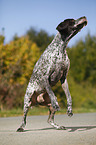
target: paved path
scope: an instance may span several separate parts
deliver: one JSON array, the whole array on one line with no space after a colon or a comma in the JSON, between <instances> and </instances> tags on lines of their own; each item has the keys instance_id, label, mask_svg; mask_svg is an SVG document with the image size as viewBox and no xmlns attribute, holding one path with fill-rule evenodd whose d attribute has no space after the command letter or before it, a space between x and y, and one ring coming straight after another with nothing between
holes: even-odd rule
<instances>
[{"instance_id":1,"label":"paved path","mask_svg":"<svg viewBox=\"0 0 96 145\"><path fill-rule=\"evenodd\" d=\"M56 115L55 118L56 122L61 125L64 125L66 128L66 130L56 130L51 127L46 121L48 116L32 116L28 117L27 121L27 125L25 129L25 132L21 133L20 132L16 132L16 130L19 126L21 122L22 118L23 117L14 117L4 118L0 118L0 145L96 145L96 113L87 113L85 114L74 114L73 118L72 116L71 118L66 115Z\"/></svg>"}]
</instances>

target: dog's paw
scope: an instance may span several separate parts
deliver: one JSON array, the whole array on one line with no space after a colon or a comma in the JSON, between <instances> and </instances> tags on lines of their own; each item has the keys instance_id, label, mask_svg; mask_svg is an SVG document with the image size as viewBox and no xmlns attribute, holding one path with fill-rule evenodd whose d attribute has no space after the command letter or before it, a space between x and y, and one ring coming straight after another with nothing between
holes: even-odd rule
<instances>
[{"instance_id":1,"label":"dog's paw","mask_svg":"<svg viewBox=\"0 0 96 145\"><path fill-rule=\"evenodd\" d=\"M72 116L73 116L72 110L70 111L71 110L67 110L67 115L71 117Z\"/></svg>"},{"instance_id":2,"label":"dog's paw","mask_svg":"<svg viewBox=\"0 0 96 145\"><path fill-rule=\"evenodd\" d=\"M24 130L21 126L20 128L18 128L16 132L24 132Z\"/></svg>"},{"instance_id":3,"label":"dog's paw","mask_svg":"<svg viewBox=\"0 0 96 145\"><path fill-rule=\"evenodd\" d=\"M65 130L67 129L63 126L60 126L56 129L59 130Z\"/></svg>"},{"instance_id":4,"label":"dog's paw","mask_svg":"<svg viewBox=\"0 0 96 145\"><path fill-rule=\"evenodd\" d=\"M55 111L59 111L60 109L58 102L57 102L52 105L55 110Z\"/></svg>"}]
</instances>

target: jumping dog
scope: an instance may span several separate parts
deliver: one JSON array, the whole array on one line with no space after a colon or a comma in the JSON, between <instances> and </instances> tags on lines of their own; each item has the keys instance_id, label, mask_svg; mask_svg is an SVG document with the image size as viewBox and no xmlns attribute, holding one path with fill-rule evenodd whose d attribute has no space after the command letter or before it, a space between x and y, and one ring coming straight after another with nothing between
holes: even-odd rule
<instances>
[{"instance_id":1,"label":"jumping dog","mask_svg":"<svg viewBox=\"0 0 96 145\"><path fill-rule=\"evenodd\" d=\"M66 47L70 39L78 33L83 27L87 25L87 20L85 16L76 20L72 19L67 19L60 23L57 27L58 32L53 40L45 50L37 62L33 70L33 72L28 85L24 99L24 113L23 120L21 125L17 130L17 131L22 132L24 131L24 128L26 124L26 118L28 111L31 106L35 106L37 103L41 105L49 107L49 114L48 123L52 126L57 129L66 129L64 128L66 127L57 125L54 121L54 116L56 111L59 110L59 107L56 96L55 95L51 88L53 86L60 80L61 82L62 87L65 93L67 100L67 112L68 116L72 116L73 115L72 110L72 101L68 86L67 79L67 74L69 69L70 63L66 50Z\"/></svg>"}]
</instances>

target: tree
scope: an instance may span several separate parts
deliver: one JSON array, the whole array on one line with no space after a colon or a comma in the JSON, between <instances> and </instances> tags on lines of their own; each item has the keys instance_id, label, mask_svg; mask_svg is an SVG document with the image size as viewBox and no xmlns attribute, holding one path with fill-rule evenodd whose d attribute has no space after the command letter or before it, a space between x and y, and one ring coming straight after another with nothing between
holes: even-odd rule
<instances>
[{"instance_id":1,"label":"tree","mask_svg":"<svg viewBox=\"0 0 96 145\"><path fill-rule=\"evenodd\" d=\"M5 39L6 38L2 35L0 35L0 44L3 44Z\"/></svg>"},{"instance_id":2,"label":"tree","mask_svg":"<svg viewBox=\"0 0 96 145\"><path fill-rule=\"evenodd\" d=\"M31 41L35 42L40 49L40 50L42 53L49 44L50 44L54 37L54 35L49 36L47 32L43 30L40 30L39 32L35 30L35 29L31 27L27 32L28 33L26 33Z\"/></svg>"},{"instance_id":3,"label":"tree","mask_svg":"<svg viewBox=\"0 0 96 145\"><path fill-rule=\"evenodd\" d=\"M81 40L74 46L70 49L69 49L68 53L69 51L69 56L71 60L71 69L70 67L72 74L73 78L74 76L75 81L80 82L78 83L85 81L90 81L91 84L94 85L96 84L96 38L95 36L91 37L90 34L88 34L85 39L85 41Z\"/></svg>"},{"instance_id":4,"label":"tree","mask_svg":"<svg viewBox=\"0 0 96 145\"><path fill-rule=\"evenodd\" d=\"M18 40L15 40L9 43L10 44L2 45L1 43L0 48L0 69L0 97L1 107L3 103L3 106L8 108L17 107L22 107L23 103L23 99L25 91L24 91L26 87L30 77L32 73L33 67L36 62L38 59L40 55L40 50L34 42L30 42L28 38L26 37L20 37L22 38L18 38Z\"/></svg>"}]
</instances>

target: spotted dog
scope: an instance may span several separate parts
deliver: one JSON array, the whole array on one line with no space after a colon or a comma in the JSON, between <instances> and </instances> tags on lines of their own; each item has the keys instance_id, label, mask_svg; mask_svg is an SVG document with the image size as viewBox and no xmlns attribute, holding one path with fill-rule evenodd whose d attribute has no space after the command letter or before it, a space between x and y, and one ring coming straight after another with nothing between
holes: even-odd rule
<instances>
[{"instance_id":1,"label":"spotted dog","mask_svg":"<svg viewBox=\"0 0 96 145\"><path fill-rule=\"evenodd\" d=\"M68 87L67 79L66 79L70 64L70 62L66 51L66 47L70 39L78 33L83 27L87 25L87 20L85 16L76 20L72 19L67 19L60 23L57 27L58 32L57 34L51 43L45 50L37 62L33 70L33 72L27 88L26 93L24 99L24 115L23 120L21 126L16 130L20 132L24 131L24 128L26 124L26 118L28 111L31 106L35 106L36 104L43 105L49 107L49 114L48 123L52 126L57 129L66 129L64 128L66 127L57 125L54 121L54 115L57 110L59 110L59 107L56 96L55 95L51 88L53 86L60 80L61 82L62 87L66 95L67 101L67 112L68 116L72 116L73 115L72 110L72 101L70 93Z\"/></svg>"}]
</instances>

